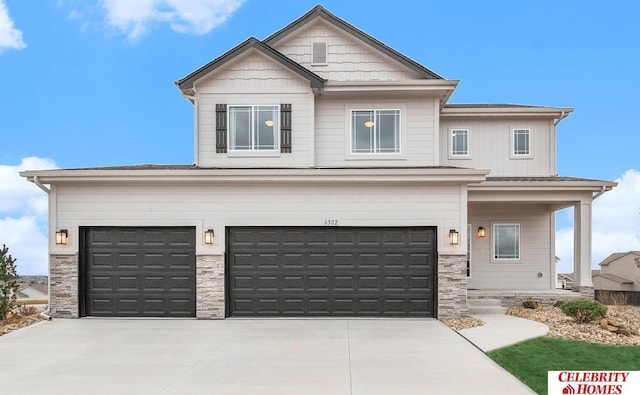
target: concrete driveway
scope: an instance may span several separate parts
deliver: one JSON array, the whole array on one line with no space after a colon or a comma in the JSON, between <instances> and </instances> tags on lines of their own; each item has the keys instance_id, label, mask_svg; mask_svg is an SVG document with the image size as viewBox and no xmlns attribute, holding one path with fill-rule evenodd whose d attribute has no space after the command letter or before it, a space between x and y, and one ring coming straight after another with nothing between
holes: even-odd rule
<instances>
[{"instance_id":1,"label":"concrete driveway","mask_svg":"<svg viewBox=\"0 0 640 395\"><path fill-rule=\"evenodd\" d=\"M0 370L0 394L240 394L363 394L532 394L528 388L493 362L475 347L437 320L337 319L230 319L222 321L180 320L53 319L0 337L0 353L3 357L3 366Z\"/></svg>"}]
</instances>

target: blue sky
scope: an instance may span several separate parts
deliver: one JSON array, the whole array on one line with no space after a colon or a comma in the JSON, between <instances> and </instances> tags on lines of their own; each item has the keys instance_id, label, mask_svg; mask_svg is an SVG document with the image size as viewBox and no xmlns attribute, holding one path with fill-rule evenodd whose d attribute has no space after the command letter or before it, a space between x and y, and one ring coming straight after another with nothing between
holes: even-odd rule
<instances>
[{"instance_id":1,"label":"blue sky","mask_svg":"<svg viewBox=\"0 0 640 395\"><path fill-rule=\"evenodd\" d=\"M19 168L56 166L66 168L147 163L193 163L193 109L172 83L251 36L263 39L314 7L317 1L249 0L50 0L44 1L0 0L0 72L3 88L0 94L0 175L7 174L0 189L0 244L5 238L13 253L25 262L24 272L46 271L46 243L27 246L18 238L17 225L38 232L39 244L45 240L46 208L44 193L31 185L13 186L25 182L12 175ZM329 0L321 3L333 13L446 78L462 80L450 102L513 103L576 107L576 112L560 124L558 138L558 171L562 175L622 181L622 196L596 200L612 200L617 207L627 207L628 212L603 210L601 230L597 229L599 214L594 207L594 262L617 250L640 249L640 134L636 118L640 112L640 3L630 0L605 3L597 1L432 1L426 0L389 2ZM558 213L558 253L565 264L572 257L566 242L570 236L570 213ZM611 236L614 230L624 235L622 242L598 238L596 232Z\"/></svg>"}]
</instances>

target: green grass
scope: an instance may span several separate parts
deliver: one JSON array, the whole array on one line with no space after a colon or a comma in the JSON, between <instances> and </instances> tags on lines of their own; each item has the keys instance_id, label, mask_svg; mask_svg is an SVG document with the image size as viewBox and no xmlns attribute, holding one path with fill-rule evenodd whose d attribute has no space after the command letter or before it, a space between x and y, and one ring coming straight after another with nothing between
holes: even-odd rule
<instances>
[{"instance_id":1,"label":"green grass","mask_svg":"<svg viewBox=\"0 0 640 395\"><path fill-rule=\"evenodd\" d=\"M526 384L539 394L547 394L547 371L570 370L640 370L640 346L610 346L546 337L540 337L487 353L491 358Z\"/></svg>"}]
</instances>

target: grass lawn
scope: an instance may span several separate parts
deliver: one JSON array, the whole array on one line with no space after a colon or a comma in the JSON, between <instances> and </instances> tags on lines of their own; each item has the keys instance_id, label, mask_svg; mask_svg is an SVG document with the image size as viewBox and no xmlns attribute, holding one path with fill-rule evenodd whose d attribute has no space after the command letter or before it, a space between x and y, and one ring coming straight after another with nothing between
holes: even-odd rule
<instances>
[{"instance_id":1,"label":"grass lawn","mask_svg":"<svg viewBox=\"0 0 640 395\"><path fill-rule=\"evenodd\" d=\"M547 394L547 371L570 370L640 370L640 346L610 346L570 340L559 339L547 337L540 337L487 353L495 361L513 374L539 394Z\"/></svg>"}]
</instances>

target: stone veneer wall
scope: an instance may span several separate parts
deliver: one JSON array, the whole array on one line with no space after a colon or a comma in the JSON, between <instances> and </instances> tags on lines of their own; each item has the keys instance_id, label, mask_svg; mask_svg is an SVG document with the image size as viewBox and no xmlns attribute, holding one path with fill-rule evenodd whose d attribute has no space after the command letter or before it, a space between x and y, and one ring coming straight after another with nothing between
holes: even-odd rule
<instances>
[{"instance_id":1,"label":"stone veneer wall","mask_svg":"<svg viewBox=\"0 0 640 395\"><path fill-rule=\"evenodd\" d=\"M49 316L56 318L78 318L79 314L78 287L78 255L52 255L50 257L50 275L49 279L50 285Z\"/></svg>"},{"instance_id":2,"label":"stone veneer wall","mask_svg":"<svg viewBox=\"0 0 640 395\"><path fill-rule=\"evenodd\" d=\"M467 297L466 255L440 255L438 261L438 288L437 292L438 306L438 319L458 318L464 315L468 314Z\"/></svg>"},{"instance_id":3,"label":"stone veneer wall","mask_svg":"<svg viewBox=\"0 0 640 395\"><path fill-rule=\"evenodd\" d=\"M551 306L558 301L566 301L584 298L581 295L567 291L562 293L554 292L547 292L541 289L538 293L533 293L530 291L524 293L514 292L509 292L499 293L491 292L485 295L469 295L469 300L478 299L500 299L502 307L521 307L523 302L530 300L537 301L540 305Z\"/></svg>"},{"instance_id":4,"label":"stone veneer wall","mask_svg":"<svg viewBox=\"0 0 640 395\"><path fill-rule=\"evenodd\" d=\"M224 255L198 255L196 259L196 317L199 319L221 319L225 318L225 292L224 269Z\"/></svg>"},{"instance_id":5,"label":"stone veneer wall","mask_svg":"<svg viewBox=\"0 0 640 395\"><path fill-rule=\"evenodd\" d=\"M583 287L573 285L572 287L572 291L575 292L579 293L583 297L589 299L593 299L595 298L595 294L594 287L588 286L581 286Z\"/></svg>"}]
</instances>

